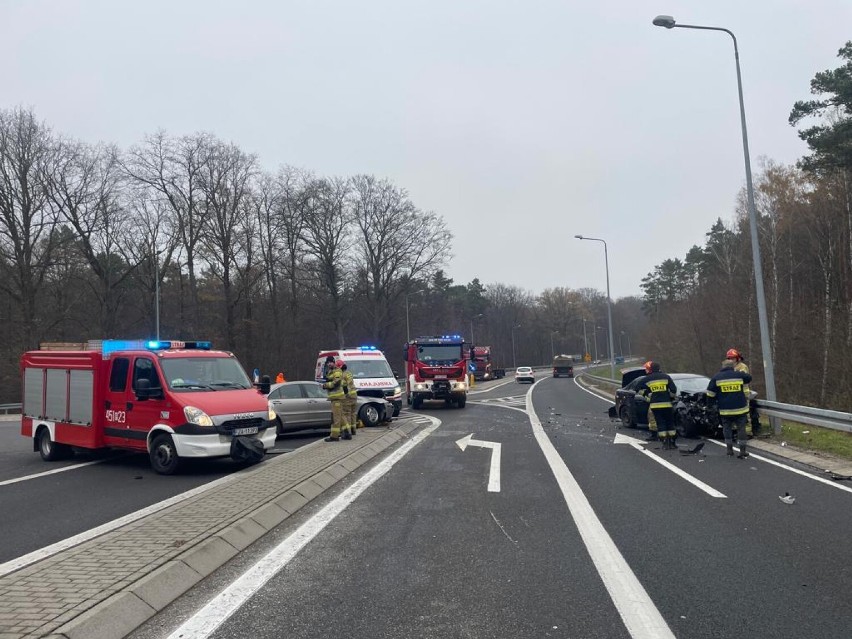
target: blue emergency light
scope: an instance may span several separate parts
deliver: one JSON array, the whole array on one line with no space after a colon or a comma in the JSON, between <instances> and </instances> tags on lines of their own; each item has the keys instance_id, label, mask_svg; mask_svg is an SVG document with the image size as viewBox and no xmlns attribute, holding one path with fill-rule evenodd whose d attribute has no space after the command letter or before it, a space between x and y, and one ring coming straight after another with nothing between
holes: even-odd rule
<instances>
[{"instance_id":1,"label":"blue emergency light","mask_svg":"<svg viewBox=\"0 0 852 639\"><path fill-rule=\"evenodd\" d=\"M136 350L148 350L155 351L159 350L178 349L210 350L212 347L212 342L208 341L189 341L189 342L173 340L113 340L102 340L100 349L103 355L108 355L114 352Z\"/></svg>"},{"instance_id":2,"label":"blue emergency light","mask_svg":"<svg viewBox=\"0 0 852 639\"><path fill-rule=\"evenodd\" d=\"M376 346L363 345L358 348L362 351L374 351L378 350Z\"/></svg>"}]
</instances>

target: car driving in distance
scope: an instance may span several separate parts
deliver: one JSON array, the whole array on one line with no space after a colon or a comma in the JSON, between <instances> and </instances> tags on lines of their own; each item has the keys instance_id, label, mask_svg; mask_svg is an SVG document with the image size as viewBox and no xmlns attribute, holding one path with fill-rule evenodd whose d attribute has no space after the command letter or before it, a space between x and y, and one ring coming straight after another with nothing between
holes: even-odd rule
<instances>
[{"instance_id":1,"label":"car driving in distance","mask_svg":"<svg viewBox=\"0 0 852 639\"><path fill-rule=\"evenodd\" d=\"M270 407L277 412L276 429L278 434L286 433L309 429L321 429L330 428L332 421L332 409L327 393L318 382L310 381L291 381L272 385L267 397ZM383 421L390 421L394 408L393 403L380 398L357 396L357 415L364 426L374 426Z\"/></svg>"},{"instance_id":2,"label":"car driving in distance","mask_svg":"<svg viewBox=\"0 0 852 639\"><path fill-rule=\"evenodd\" d=\"M515 378L518 383L526 382L533 383L535 382L535 376L532 367L517 367L515 374Z\"/></svg>"}]
</instances>

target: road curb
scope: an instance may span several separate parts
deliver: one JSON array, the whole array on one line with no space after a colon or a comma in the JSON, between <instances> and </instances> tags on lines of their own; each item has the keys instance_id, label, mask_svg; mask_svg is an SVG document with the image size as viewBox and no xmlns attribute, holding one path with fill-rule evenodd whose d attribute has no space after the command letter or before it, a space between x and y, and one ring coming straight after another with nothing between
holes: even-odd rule
<instances>
[{"instance_id":1,"label":"road curb","mask_svg":"<svg viewBox=\"0 0 852 639\"><path fill-rule=\"evenodd\" d=\"M353 452L246 515L120 591L52 631L50 635L41 635L53 639L120 639L136 629L199 582L329 488L378 455L424 425L413 421L383 433L376 441Z\"/></svg>"}]
</instances>

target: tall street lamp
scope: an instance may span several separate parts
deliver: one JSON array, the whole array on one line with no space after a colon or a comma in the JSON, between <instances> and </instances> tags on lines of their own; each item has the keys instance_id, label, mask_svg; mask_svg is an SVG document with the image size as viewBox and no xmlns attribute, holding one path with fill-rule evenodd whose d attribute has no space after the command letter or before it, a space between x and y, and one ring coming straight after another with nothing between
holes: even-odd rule
<instances>
[{"instance_id":1,"label":"tall street lamp","mask_svg":"<svg viewBox=\"0 0 852 639\"><path fill-rule=\"evenodd\" d=\"M581 318L583 323L583 331L584 347L584 351L583 355L584 361L589 352L588 347L587 335L586 330L586 324L587 320L585 318Z\"/></svg>"},{"instance_id":2,"label":"tall street lamp","mask_svg":"<svg viewBox=\"0 0 852 639\"><path fill-rule=\"evenodd\" d=\"M406 323L407 342L410 342L410 329L409 306L409 295L415 295L421 293L425 291L425 289L419 289L419 290L411 292L405 294Z\"/></svg>"},{"instance_id":3,"label":"tall street lamp","mask_svg":"<svg viewBox=\"0 0 852 639\"><path fill-rule=\"evenodd\" d=\"M614 349L611 308L610 288L608 262L608 253L606 241L599 238L586 237L582 235L575 235L576 239L603 242L605 254L606 279L607 285L607 301L608 323L609 346L610 358L611 378L615 380L615 365L612 356Z\"/></svg>"},{"instance_id":4,"label":"tall street lamp","mask_svg":"<svg viewBox=\"0 0 852 639\"><path fill-rule=\"evenodd\" d=\"M485 316L481 313L471 318L470 323L470 338L471 344L474 344L474 321Z\"/></svg>"},{"instance_id":5,"label":"tall street lamp","mask_svg":"<svg viewBox=\"0 0 852 639\"><path fill-rule=\"evenodd\" d=\"M512 327L511 331L512 349L513 364L513 368L517 368L516 363L516 359L515 336L515 329L522 327L519 323L518 325Z\"/></svg>"},{"instance_id":6,"label":"tall street lamp","mask_svg":"<svg viewBox=\"0 0 852 639\"><path fill-rule=\"evenodd\" d=\"M774 368L771 350L762 269L754 196L743 95L737 40L733 33L726 28L681 24L677 24L672 16L660 15L653 19L653 25L671 29L676 27L681 28L726 32L733 39L737 79L746 180L749 221L758 313L767 397L769 401L777 401L774 376ZM781 422L773 417L769 419L773 423L775 434L780 434Z\"/></svg>"},{"instance_id":7,"label":"tall street lamp","mask_svg":"<svg viewBox=\"0 0 852 639\"><path fill-rule=\"evenodd\" d=\"M554 334L559 334L559 331L551 331L550 335L551 347L551 357L554 358L555 356L553 337Z\"/></svg>"}]
</instances>

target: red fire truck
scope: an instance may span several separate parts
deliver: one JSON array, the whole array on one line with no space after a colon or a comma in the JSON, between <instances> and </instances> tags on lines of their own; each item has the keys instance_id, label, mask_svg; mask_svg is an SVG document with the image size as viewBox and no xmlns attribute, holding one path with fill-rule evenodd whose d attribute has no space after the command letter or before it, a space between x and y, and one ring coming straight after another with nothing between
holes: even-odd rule
<instances>
[{"instance_id":1,"label":"red fire truck","mask_svg":"<svg viewBox=\"0 0 852 639\"><path fill-rule=\"evenodd\" d=\"M259 461L276 442L275 416L264 394L269 392L268 378L253 384L233 353L213 350L210 342L94 340L76 350L42 350L25 352L21 358L22 388L22 435L33 438L33 448L48 462L70 456L75 448L94 449L112 447L149 453L152 467L161 475L177 472L181 459L228 456L239 461Z\"/></svg>"},{"instance_id":2,"label":"red fire truck","mask_svg":"<svg viewBox=\"0 0 852 639\"><path fill-rule=\"evenodd\" d=\"M415 409L420 409L424 400L444 400L447 406L454 403L460 408L465 407L468 388L467 378L469 355L464 339L458 335L445 335L443 336L419 337L411 340L405 345L406 379L407 402Z\"/></svg>"}]
</instances>

